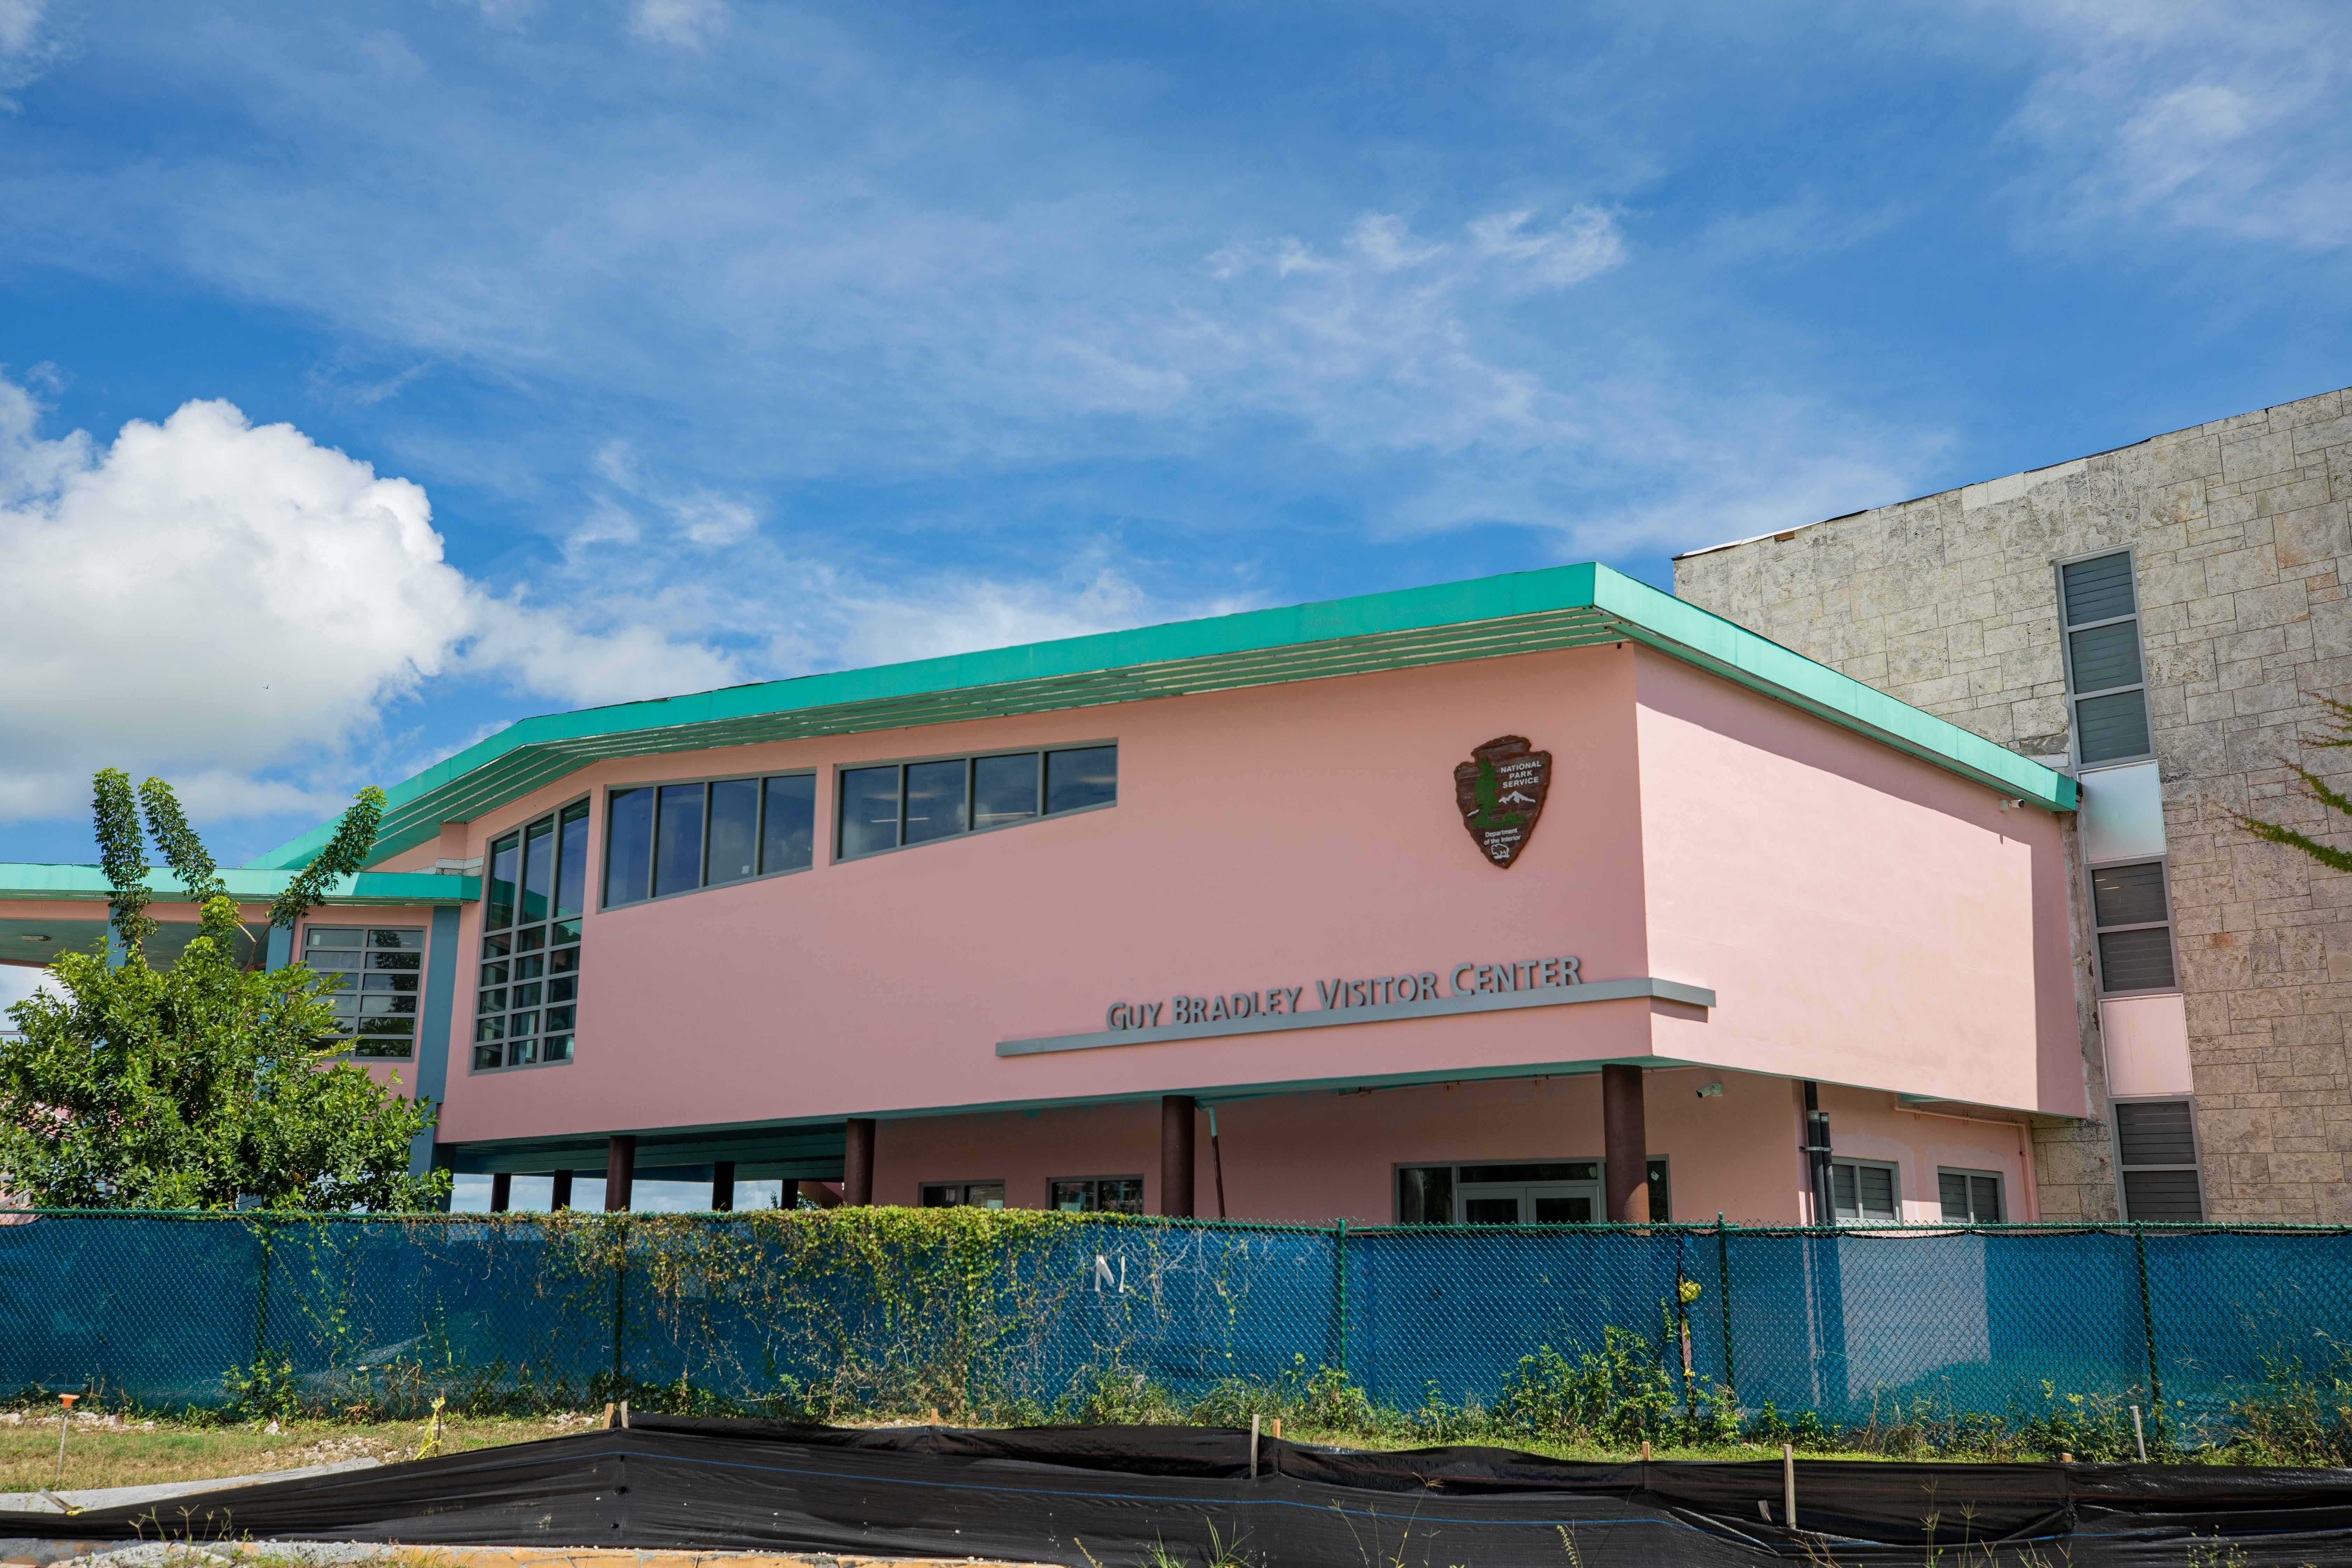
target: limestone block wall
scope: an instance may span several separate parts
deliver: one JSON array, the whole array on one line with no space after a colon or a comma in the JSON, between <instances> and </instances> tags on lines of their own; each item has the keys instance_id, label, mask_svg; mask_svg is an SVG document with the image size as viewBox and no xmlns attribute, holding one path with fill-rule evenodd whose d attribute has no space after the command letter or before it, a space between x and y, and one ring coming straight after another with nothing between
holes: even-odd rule
<instances>
[{"instance_id":1,"label":"limestone block wall","mask_svg":"<svg viewBox=\"0 0 2352 1568\"><path fill-rule=\"evenodd\" d=\"M1682 596L2004 745L2047 760L2068 747L2054 562L2121 546L2135 550L2210 1217L2226 1220L2352 1224L2352 878L2244 835L2231 811L2285 820L2352 848L2352 823L2301 795L2290 763L2352 791L2352 752L2308 743L2325 727L2321 697L2352 698L2352 391L2336 391L2152 438L2131 447L1677 558L1675 586ZM2037 1133L2041 1203L2046 1216L2112 1217L2116 1206L2079 876L2075 923L2085 1070L2099 1120Z\"/></svg>"}]
</instances>

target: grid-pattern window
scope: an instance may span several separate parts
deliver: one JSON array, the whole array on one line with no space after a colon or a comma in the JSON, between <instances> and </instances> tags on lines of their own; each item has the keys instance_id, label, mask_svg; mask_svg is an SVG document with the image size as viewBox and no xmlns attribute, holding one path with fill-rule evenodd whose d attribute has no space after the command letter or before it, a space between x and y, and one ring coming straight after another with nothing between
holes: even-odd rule
<instances>
[{"instance_id":1,"label":"grid-pattern window","mask_svg":"<svg viewBox=\"0 0 2352 1568\"><path fill-rule=\"evenodd\" d=\"M2131 554L2126 550L2061 566L2060 588L2067 680L2076 760L2084 766L2149 755L2152 749L2145 669Z\"/></svg>"},{"instance_id":2,"label":"grid-pattern window","mask_svg":"<svg viewBox=\"0 0 2352 1568\"><path fill-rule=\"evenodd\" d=\"M974 832L1017 825L1048 816L1116 804L1117 746L1094 746L1057 751L1012 752L850 768L840 770L835 854L844 860Z\"/></svg>"},{"instance_id":3,"label":"grid-pattern window","mask_svg":"<svg viewBox=\"0 0 2352 1568\"><path fill-rule=\"evenodd\" d=\"M344 984L327 995L336 1010L338 1042L355 1058L405 1058L413 1057L421 1001L425 931L415 928L310 927L306 931L303 960L315 972L342 976Z\"/></svg>"},{"instance_id":4,"label":"grid-pattern window","mask_svg":"<svg viewBox=\"0 0 2352 1568\"><path fill-rule=\"evenodd\" d=\"M2114 1106L2126 1220L2198 1223L2203 1219L2197 1142L2190 1100L2116 1101Z\"/></svg>"},{"instance_id":5,"label":"grid-pattern window","mask_svg":"<svg viewBox=\"0 0 2352 1568\"><path fill-rule=\"evenodd\" d=\"M2094 868L2089 871L2101 992L2109 995L2172 990L2177 985L2165 862L2150 861Z\"/></svg>"},{"instance_id":6,"label":"grid-pattern window","mask_svg":"<svg viewBox=\"0 0 2352 1568\"><path fill-rule=\"evenodd\" d=\"M484 929L478 973L472 1065L477 1071L572 1060L577 1014L583 913L587 887L589 803L578 800L493 841L488 857Z\"/></svg>"},{"instance_id":7,"label":"grid-pattern window","mask_svg":"<svg viewBox=\"0 0 2352 1568\"><path fill-rule=\"evenodd\" d=\"M1398 1167L1397 1215L1400 1225L1507 1224L1578 1224L1597 1222L1605 1217L1601 1161L1550 1161L1477 1164ZM1671 1222L1671 1192L1668 1157L1653 1156L1646 1166L1650 1219Z\"/></svg>"},{"instance_id":8,"label":"grid-pattern window","mask_svg":"<svg viewBox=\"0 0 2352 1568\"><path fill-rule=\"evenodd\" d=\"M1861 1222L1897 1220L1899 1183L1896 1168L1894 1164L1859 1161L1833 1161L1831 1167L1832 1203L1837 1220Z\"/></svg>"},{"instance_id":9,"label":"grid-pattern window","mask_svg":"<svg viewBox=\"0 0 2352 1568\"><path fill-rule=\"evenodd\" d=\"M1960 1170L1938 1169L1937 1179L1942 1218L1947 1222L1972 1224L1997 1224L2002 1222L2001 1181L1999 1173Z\"/></svg>"},{"instance_id":10,"label":"grid-pattern window","mask_svg":"<svg viewBox=\"0 0 2352 1568\"><path fill-rule=\"evenodd\" d=\"M815 775L806 773L636 786L614 790L608 795L604 901L608 908L808 868L813 861Z\"/></svg>"},{"instance_id":11,"label":"grid-pattern window","mask_svg":"<svg viewBox=\"0 0 2352 1568\"><path fill-rule=\"evenodd\" d=\"M1143 1214L1143 1177L1138 1176L1057 1179L1049 1182L1049 1207L1056 1211L1085 1213L1099 1212L1135 1215Z\"/></svg>"},{"instance_id":12,"label":"grid-pattern window","mask_svg":"<svg viewBox=\"0 0 2352 1568\"><path fill-rule=\"evenodd\" d=\"M996 1210L1005 1208L1005 1185L1002 1181L927 1184L921 1187L921 1207L969 1206Z\"/></svg>"}]
</instances>

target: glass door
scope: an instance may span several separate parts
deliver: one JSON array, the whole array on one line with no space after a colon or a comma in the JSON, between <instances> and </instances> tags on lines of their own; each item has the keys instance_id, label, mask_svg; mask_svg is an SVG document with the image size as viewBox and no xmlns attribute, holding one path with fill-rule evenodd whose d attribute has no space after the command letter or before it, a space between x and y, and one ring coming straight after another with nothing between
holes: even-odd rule
<instances>
[{"instance_id":1,"label":"glass door","mask_svg":"<svg viewBox=\"0 0 2352 1568\"><path fill-rule=\"evenodd\" d=\"M1601 1209L1601 1168L1598 1162L1548 1162L1460 1166L1456 1192L1455 1223L1473 1225L1590 1224Z\"/></svg>"}]
</instances>

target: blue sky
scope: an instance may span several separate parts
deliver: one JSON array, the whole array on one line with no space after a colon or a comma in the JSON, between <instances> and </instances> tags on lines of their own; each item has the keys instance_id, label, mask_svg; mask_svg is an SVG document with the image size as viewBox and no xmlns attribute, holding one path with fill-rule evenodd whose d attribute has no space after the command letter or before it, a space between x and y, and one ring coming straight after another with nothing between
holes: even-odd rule
<instances>
[{"instance_id":1,"label":"blue sky","mask_svg":"<svg viewBox=\"0 0 2352 1568\"><path fill-rule=\"evenodd\" d=\"M1595 557L1665 585L1670 553L2047 463L2352 382L2352 21L2339 4L1490 5L759 5L726 0L140 5L0 0L0 859L88 859L87 777L107 763L179 781L223 858L240 859L518 716L602 701Z\"/></svg>"}]
</instances>

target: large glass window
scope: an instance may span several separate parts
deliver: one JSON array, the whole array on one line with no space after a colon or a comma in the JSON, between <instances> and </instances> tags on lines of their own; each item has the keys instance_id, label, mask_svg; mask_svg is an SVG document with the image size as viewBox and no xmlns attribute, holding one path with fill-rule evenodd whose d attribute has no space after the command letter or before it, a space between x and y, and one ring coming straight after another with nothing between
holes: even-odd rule
<instances>
[{"instance_id":1,"label":"large glass window","mask_svg":"<svg viewBox=\"0 0 2352 1568\"><path fill-rule=\"evenodd\" d=\"M2126 550L2060 567L2061 615L2064 624L2065 666L2076 759L2084 766L2147 756L2152 749L2145 670L2131 554Z\"/></svg>"},{"instance_id":2,"label":"large glass window","mask_svg":"<svg viewBox=\"0 0 2352 1568\"><path fill-rule=\"evenodd\" d=\"M1026 752L843 769L839 773L838 858L846 860L887 850L1117 803L1117 747L1097 746L1060 751Z\"/></svg>"},{"instance_id":3,"label":"large glass window","mask_svg":"<svg viewBox=\"0 0 2352 1568\"><path fill-rule=\"evenodd\" d=\"M341 978L343 984L329 994L338 1019L335 1040L354 1058L406 1058L414 1056L416 1023L421 1008L425 931L415 928L310 927L305 931L303 961L315 972Z\"/></svg>"},{"instance_id":4,"label":"large glass window","mask_svg":"<svg viewBox=\"0 0 2352 1568\"><path fill-rule=\"evenodd\" d=\"M491 846L492 863L504 851L520 855L522 897L503 908L488 898L478 969L472 1064L477 1071L572 1060L575 1047L589 803L579 800L501 837Z\"/></svg>"},{"instance_id":5,"label":"large glass window","mask_svg":"<svg viewBox=\"0 0 2352 1568\"><path fill-rule=\"evenodd\" d=\"M1588 1160L1399 1167L1397 1218L1403 1225L1471 1225L1589 1224L1606 1217L1601 1162ZM1659 1155L1646 1162L1651 1219L1671 1221L1668 1160Z\"/></svg>"},{"instance_id":6,"label":"large glass window","mask_svg":"<svg viewBox=\"0 0 2352 1568\"><path fill-rule=\"evenodd\" d=\"M2164 861L2150 861L2092 868L2090 875L2101 993L2112 994L2172 990L2177 984Z\"/></svg>"},{"instance_id":7,"label":"large glass window","mask_svg":"<svg viewBox=\"0 0 2352 1568\"><path fill-rule=\"evenodd\" d=\"M1087 1213L1097 1212L1139 1215L1143 1214L1143 1177L1137 1176L1053 1179L1049 1184L1049 1207L1056 1211Z\"/></svg>"},{"instance_id":8,"label":"large glass window","mask_svg":"<svg viewBox=\"0 0 2352 1568\"><path fill-rule=\"evenodd\" d=\"M608 796L604 902L608 908L809 868L813 860L814 777L802 773L614 789Z\"/></svg>"},{"instance_id":9,"label":"large glass window","mask_svg":"<svg viewBox=\"0 0 2352 1568\"><path fill-rule=\"evenodd\" d=\"M1005 1189L1003 1181L986 1182L925 1184L921 1189L921 1206L929 1207L970 1206L999 1210L1005 1208Z\"/></svg>"}]
</instances>

